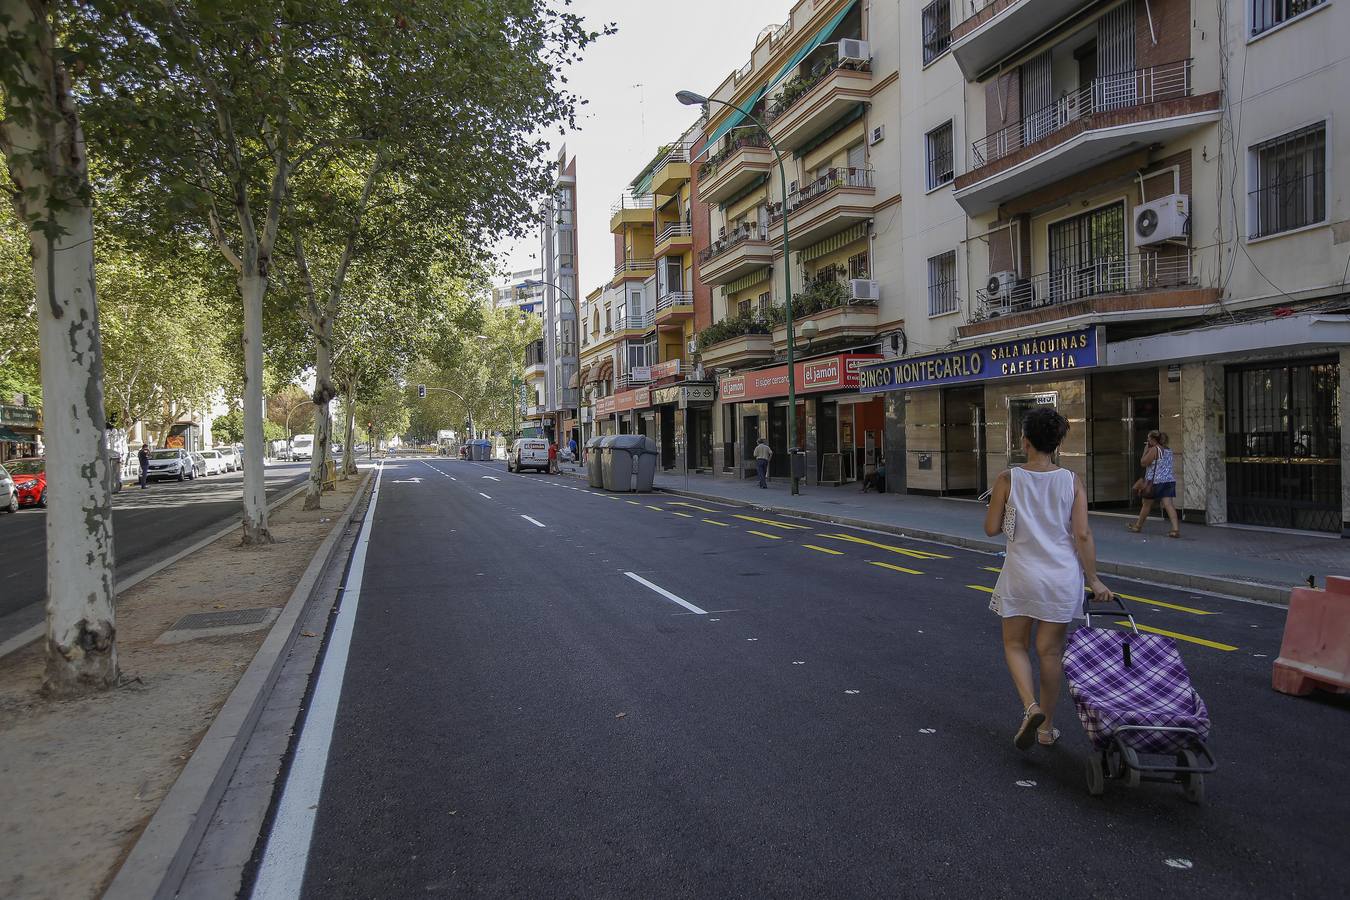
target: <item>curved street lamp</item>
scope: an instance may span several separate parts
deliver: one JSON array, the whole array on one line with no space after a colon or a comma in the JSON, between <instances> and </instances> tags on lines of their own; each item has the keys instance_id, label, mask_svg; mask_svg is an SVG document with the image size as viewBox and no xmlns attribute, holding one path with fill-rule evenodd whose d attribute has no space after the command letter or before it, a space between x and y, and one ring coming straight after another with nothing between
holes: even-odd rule
<instances>
[{"instance_id":1,"label":"curved street lamp","mask_svg":"<svg viewBox=\"0 0 1350 900\"><path fill-rule=\"evenodd\" d=\"M782 222L783 226L783 279L785 295L785 319L787 339L788 402L787 421L790 472L792 468L792 453L797 449L795 356L790 265L790 250L788 214L787 180L782 154L762 121L740 106L726 101L710 98L688 90L682 90L676 93L676 99L683 105L690 106L716 103L730 107L739 112L762 132L775 156L780 174L780 183L783 194ZM790 480L792 496L799 493L798 478L793 471Z\"/></svg>"}]
</instances>

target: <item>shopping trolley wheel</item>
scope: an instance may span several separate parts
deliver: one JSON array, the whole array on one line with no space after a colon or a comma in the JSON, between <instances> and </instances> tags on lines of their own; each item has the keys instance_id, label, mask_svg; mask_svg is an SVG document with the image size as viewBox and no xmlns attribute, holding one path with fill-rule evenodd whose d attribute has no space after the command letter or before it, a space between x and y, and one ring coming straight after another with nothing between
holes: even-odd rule
<instances>
[{"instance_id":1,"label":"shopping trolley wheel","mask_svg":"<svg viewBox=\"0 0 1350 900\"><path fill-rule=\"evenodd\" d=\"M1120 749L1124 780L1129 788L1135 788L1139 786L1141 779L1138 754L1133 748L1122 745Z\"/></svg>"},{"instance_id":2,"label":"shopping trolley wheel","mask_svg":"<svg viewBox=\"0 0 1350 900\"><path fill-rule=\"evenodd\" d=\"M1094 750L1087 756L1086 769L1087 783L1089 794L1093 796L1100 796L1104 794L1105 786L1105 758L1103 752Z\"/></svg>"},{"instance_id":3,"label":"shopping trolley wheel","mask_svg":"<svg viewBox=\"0 0 1350 900\"><path fill-rule=\"evenodd\" d=\"M1192 771L1179 773L1179 779L1181 783L1185 799L1194 804L1203 804L1205 795L1204 780L1203 773ZM1198 756L1192 751L1188 749L1177 753L1177 764L1188 769L1199 769L1200 763Z\"/></svg>"}]
</instances>

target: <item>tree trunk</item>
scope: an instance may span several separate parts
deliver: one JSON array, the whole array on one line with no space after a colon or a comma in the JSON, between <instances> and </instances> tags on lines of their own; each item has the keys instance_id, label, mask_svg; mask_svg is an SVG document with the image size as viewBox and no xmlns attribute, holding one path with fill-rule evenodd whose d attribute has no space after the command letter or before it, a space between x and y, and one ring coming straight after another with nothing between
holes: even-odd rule
<instances>
[{"instance_id":1,"label":"tree trunk","mask_svg":"<svg viewBox=\"0 0 1350 900\"><path fill-rule=\"evenodd\" d=\"M20 53L11 74L25 90L10 90L0 140L16 188L16 210L30 230L37 303L48 490L46 523L47 567L45 692L65 698L116 685L118 678L115 619L114 556L99 320L94 279L93 226L84 139L64 69L57 63L50 22L34 15L37 4L0 0L0 39Z\"/></svg>"},{"instance_id":2,"label":"tree trunk","mask_svg":"<svg viewBox=\"0 0 1350 900\"><path fill-rule=\"evenodd\" d=\"M247 545L272 543L273 539L268 528L264 464L263 397L263 351L262 342L263 298L267 285L267 277L259 273L256 258L249 260L239 278L239 286L244 310L244 332L243 336L244 364L243 406L244 416L243 542Z\"/></svg>"},{"instance_id":3,"label":"tree trunk","mask_svg":"<svg viewBox=\"0 0 1350 900\"><path fill-rule=\"evenodd\" d=\"M314 421L314 444L304 506L305 511L321 509L322 482L331 444L332 434L331 401L336 394L332 383L331 346L332 318L325 316L319 320L316 346L316 369L315 388L312 396L315 404Z\"/></svg>"},{"instance_id":4,"label":"tree trunk","mask_svg":"<svg viewBox=\"0 0 1350 900\"><path fill-rule=\"evenodd\" d=\"M354 446L355 442L355 409L354 390L349 386L346 393L344 404L345 419L344 442L344 456L342 470L344 479L358 473Z\"/></svg>"}]
</instances>

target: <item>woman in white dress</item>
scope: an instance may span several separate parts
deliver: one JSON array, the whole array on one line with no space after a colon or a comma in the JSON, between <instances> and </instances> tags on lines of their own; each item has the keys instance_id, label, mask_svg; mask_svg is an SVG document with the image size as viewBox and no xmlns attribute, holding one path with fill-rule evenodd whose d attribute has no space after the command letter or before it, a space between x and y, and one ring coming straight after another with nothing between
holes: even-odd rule
<instances>
[{"instance_id":1,"label":"woman in white dress","mask_svg":"<svg viewBox=\"0 0 1350 900\"><path fill-rule=\"evenodd\" d=\"M1036 742L1049 747L1061 734L1052 723L1061 688L1063 647L1068 623L1082 615L1084 577L1097 602L1108 601L1113 595L1097 576L1094 542L1088 519L1086 488L1076 474L1055 464L1052 457L1068 430L1068 422L1051 407L1040 407L1027 414L1022 425L1025 466L1002 472L995 481L984 527L989 536L1010 532L1006 555L989 608L1001 616L1005 659L1024 708L1023 720L1014 738L1015 747L1024 750ZM1034 623L1039 623L1035 631L1035 647L1040 665L1040 696L1036 695L1030 651Z\"/></svg>"}]
</instances>

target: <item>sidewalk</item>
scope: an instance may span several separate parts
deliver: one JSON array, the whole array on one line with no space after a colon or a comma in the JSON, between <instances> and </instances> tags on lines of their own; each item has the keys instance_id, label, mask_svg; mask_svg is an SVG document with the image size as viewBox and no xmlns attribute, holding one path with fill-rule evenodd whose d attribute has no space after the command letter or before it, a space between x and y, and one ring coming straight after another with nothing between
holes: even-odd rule
<instances>
[{"instance_id":1,"label":"sidewalk","mask_svg":"<svg viewBox=\"0 0 1350 900\"><path fill-rule=\"evenodd\" d=\"M1164 521L1155 515L1141 535L1128 532L1124 525L1134 517L1112 513L1091 514L1100 571L1184 587L1217 591L1274 603L1287 604L1290 586L1306 584L1310 574L1321 587L1327 575L1350 575L1350 541L1306 534L1183 523L1180 539L1167 539ZM760 507L837 523L867 527L983 550L1002 551L1004 540L987 538L983 529L984 505L973 501L915 495L862 493L857 486L802 486L799 496L791 496L787 479L771 479L769 489L758 489L754 480L695 474L684 474L658 473L655 480L657 490ZM585 470L578 466L562 466L562 472L584 478Z\"/></svg>"}]
</instances>

